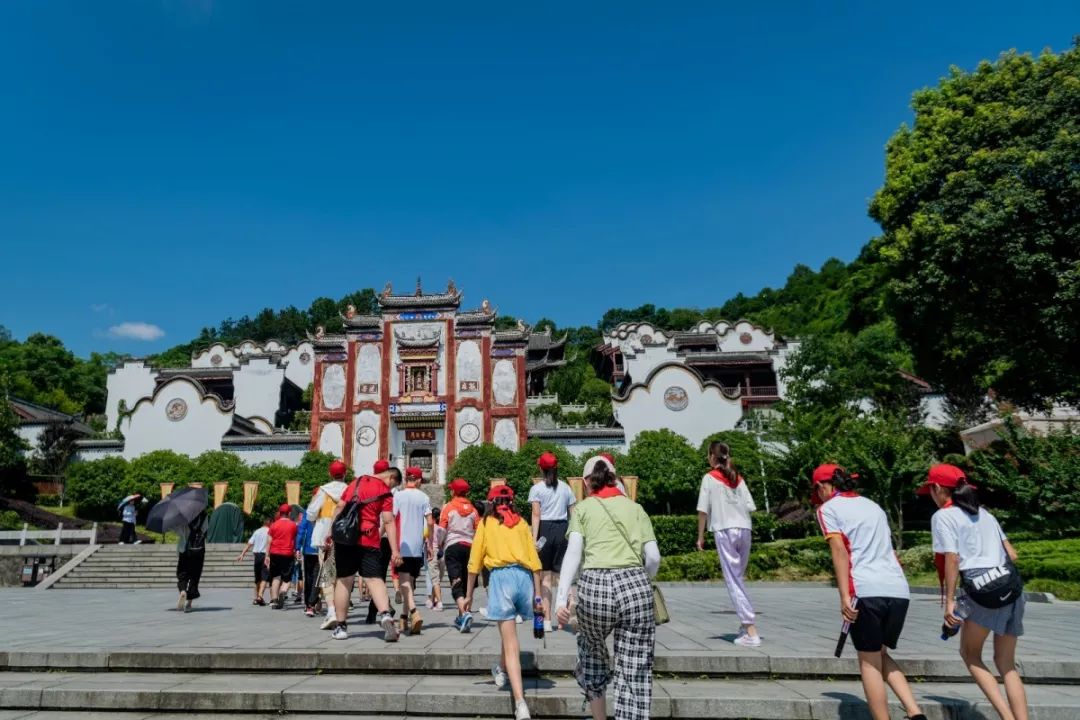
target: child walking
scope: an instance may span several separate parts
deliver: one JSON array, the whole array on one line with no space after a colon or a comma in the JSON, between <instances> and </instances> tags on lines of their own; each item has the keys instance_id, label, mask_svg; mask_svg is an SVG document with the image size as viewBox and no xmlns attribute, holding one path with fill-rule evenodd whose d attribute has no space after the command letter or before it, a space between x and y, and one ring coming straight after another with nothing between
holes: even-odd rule
<instances>
[{"instance_id":1,"label":"child walking","mask_svg":"<svg viewBox=\"0 0 1080 720\"><path fill-rule=\"evenodd\" d=\"M706 525L713 535L729 596L741 624L739 632L733 642L739 646L756 647L762 643L755 624L755 612L745 585L745 577L751 549L751 512L756 511L756 506L744 480L731 465L730 450L727 444L715 440L709 446L709 462L712 469L702 478L697 506L698 516L697 550L703 551Z\"/></svg>"},{"instance_id":2,"label":"child walking","mask_svg":"<svg viewBox=\"0 0 1080 720\"><path fill-rule=\"evenodd\" d=\"M492 671L496 686L501 689L509 682L511 687L515 720L530 720L531 716L524 697L521 673L520 650L516 627L516 616L531 618L535 609L540 613L540 562L529 526L513 509L514 491L507 485L498 485L489 490L488 499L492 504L492 512L482 520L477 530L470 550L465 608L470 607L477 577L483 569L490 569L487 614L489 619L498 623L502 644L501 663L494 664Z\"/></svg>"},{"instance_id":3,"label":"child walking","mask_svg":"<svg viewBox=\"0 0 1080 720\"><path fill-rule=\"evenodd\" d=\"M1022 635L1025 603L1021 582L1013 564L1018 556L994 516L981 507L975 487L968 483L965 473L955 465L939 464L929 470L927 482L918 490L919 494L931 496L938 508L931 520L933 548L945 590L945 624L953 628L960 627L961 655L972 676L1002 720L1028 720L1026 690L1014 663L1018 638ZM996 679L982 660L984 646L989 634L993 633L994 661L1005 687L1006 699L1001 698ZM965 591L959 598L955 597L958 577ZM984 584L979 581L984 578L996 578Z\"/></svg>"}]
</instances>

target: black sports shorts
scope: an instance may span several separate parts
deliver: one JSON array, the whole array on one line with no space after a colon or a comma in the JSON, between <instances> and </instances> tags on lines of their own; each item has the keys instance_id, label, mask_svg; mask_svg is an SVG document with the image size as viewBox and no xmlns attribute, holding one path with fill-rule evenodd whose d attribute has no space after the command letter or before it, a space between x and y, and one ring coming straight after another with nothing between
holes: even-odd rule
<instances>
[{"instance_id":1,"label":"black sports shorts","mask_svg":"<svg viewBox=\"0 0 1080 720\"><path fill-rule=\"evenodd\" d=\"M850 639L858 652L880 652L884 646L895 650L904 625L909 605L909 599L886 597L859 598L857 608L859 613L857 619L850 629Z\"/></svg>"}]
</instances>

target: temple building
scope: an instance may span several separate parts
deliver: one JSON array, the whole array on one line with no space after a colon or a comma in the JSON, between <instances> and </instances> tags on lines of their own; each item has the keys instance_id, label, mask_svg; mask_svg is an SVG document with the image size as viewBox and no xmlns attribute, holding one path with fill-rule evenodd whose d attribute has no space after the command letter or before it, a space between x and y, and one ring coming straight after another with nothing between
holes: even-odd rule
<instances>
[{"instance_id":1,"label":"temple building","mask_svg":"<svg viewBox=\"0 0 1080 720\"><path fill-rule=\"evenodd\" d=\"M599 375L609 380L614 387L613 412L625 432L624 442L627 447L643 430L672 429L696 445L713 433L737 428L750 410L768 408L786 395L782 371L800 343L786 340L745 320L733 323L703 321L688 331L666 331L645 323L623 323L608 332L594 354L594 364Z\"/></svg>"},{"instance_id":2,"label":"temple building","mask_svg":"<svg viewBox=\"0 0 1080 720\"><path fill-rule=\"evenodd\" d=\"M218 342L193 354L190 366L182 368L158 368L141 359L126 360L111 371L107 379L106 421L108 430L119 437L77 441L79 459L121 456L130 459L152 451L165 449L192 456L216 449L234 452L250 464L274 461L296 466L308 447L308 434L285 431L296 412L302 408L302 394L313 379L314 358L312 344L305 342L291 347L272 339L266 343L246 342L231 348Z\"/></svg>"},{"instance_id":3,"label":"temple building","mask_svg":"<svg viewBox=\"0 0 1080 720\"><path fill-rule=\"evenodd\" d=\"M343 319L344 333L330 336L320 329L311 337L315 358L315 387L311 417L311 448L338 455L355 468L370 468L378 458L388 458L400 466L419 466L428 481L445 483L447 469L462 449L488 442L512 452L526 441L528 429L526 399L531 388L544 388L546 374L563 363L562 350L565 340L553 341L550 334L532 334L520 320L513 329L495 330L496 312L487 299L476 309L461 310L462 293L451 282L444 293L424 293L419 285L412 294L395 294L389 283L378 297L378 314L362 315L349 308Z\"/></svg>"}]
</instances>

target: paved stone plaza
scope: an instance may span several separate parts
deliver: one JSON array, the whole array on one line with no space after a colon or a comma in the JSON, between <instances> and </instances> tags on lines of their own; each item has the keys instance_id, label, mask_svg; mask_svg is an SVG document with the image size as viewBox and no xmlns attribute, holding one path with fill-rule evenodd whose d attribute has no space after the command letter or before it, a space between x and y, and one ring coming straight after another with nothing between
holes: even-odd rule
<instances>
[{"instance_id":1,"label":"paved stone plaza","mask_svg":"<svg viewBox=\"0 0 1080 720\"><path fill-rule=\"evenodd\" d=\"M141 710L129 717L149 718L154 711L364 713L452 716L506 715L507 694L496 692L487 672L499 649L495 627L479 618L471 634L461 635L449 627L454 613L426 611L424 633L387 646L377 631L354 614L351 640L334 642L294 605L281 612L252 606L248 591L208 589L192 614L174 611L175 595L167 591L43 591L10 589L0 592L3 672L0 677L0 719L26 716L38 708ZM722 586L669 587L666 592L674 621L658 630L655 717L766 717L777 718L860 717L861 697L852 650L840 661L832 657L837 632L836 591L826 587L753 585L765 644L759 649L739 648L730 642L738 625ZM1018 658L1030 683L1035 718L1080 718L1080 687L1068 687L1080 679L1080 604L1030 602ZM958 659L956 642L939 640L940 612L935 595L915 595L898 656L927 704L930 717L978 717L985 705ZM536 717L580 717L580 694L568 674L574 663L574 637L566 632L550 633L545 647L532 638L528 623L520 626L528 695ZM362 673L346 684L341 672Z\"/></svg>"}]
</instances>

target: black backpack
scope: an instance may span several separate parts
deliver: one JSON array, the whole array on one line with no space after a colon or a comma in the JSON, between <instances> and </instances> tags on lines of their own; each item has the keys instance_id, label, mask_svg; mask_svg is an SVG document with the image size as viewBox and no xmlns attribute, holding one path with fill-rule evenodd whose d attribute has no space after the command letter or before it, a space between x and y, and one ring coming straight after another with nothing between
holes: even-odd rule
<instances>
[{"instance_id":1,"label":"black backpack","mask_svg":"<svg viewBox=\"0 0 1080 720\"><path fill-rule=\"evenodd\" d=\"M205 548L205 542L206 538L204 530L203 518L200 516L189 525L189 534L186 549L189 551L203 551Z\"/></svg>"},{"instance_id":2,"label":"black backpack","mask_svg":"<svg viewBox=\"0 0 1080 720\"><path fill-rule=\"evenodd\" d=\"M347 502L343 510L333 522L331 530L331 537L335 545L343 545L354 546L358 544L362 531L360 519L361 508L371 503L383 500L393 495L388 492L362 501L357 501L358 485L352 498Z\"/></svg>"},{"instance_id":3,"label":"black backpack","mask_svg":"<svg viewBox=\"0 0 1080 720\"><path fill-rule=\"evenodd\" d=\"M988 609L998 609L1012 604L1022 595L1024 587L1022 579L1017 569L1011 561L1007 561L1003 566L989 569L977 576L973 577L961 576L961 584L968 597L981 606Z\"/></svg>"}]
</instances>

